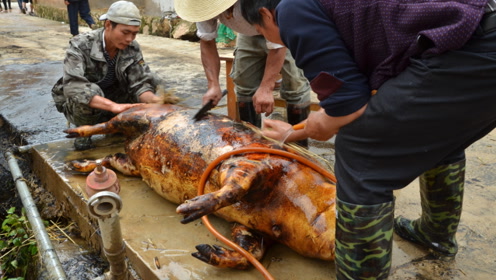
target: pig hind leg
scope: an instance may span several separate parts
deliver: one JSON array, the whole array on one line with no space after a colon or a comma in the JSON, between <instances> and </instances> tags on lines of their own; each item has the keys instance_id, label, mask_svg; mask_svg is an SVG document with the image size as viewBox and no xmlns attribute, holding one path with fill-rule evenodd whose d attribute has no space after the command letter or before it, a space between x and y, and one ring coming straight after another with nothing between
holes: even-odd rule
<instances>
[{"instance_id":1,"label":"pig hind leg","mask_svg":"<svg viewBox=\"0 0 496 280\"><path fill-rule=\"evenodd\" d=\"M204 262L217 267L241 269L246 269L250 267L250 261L238 252L230 249L215 245L202 244L196 246L197 251L191 255ZM274 242L269 239L266 239L261 235L240 224L235 224L232 231L232 237L235 243L250 253L255 259L260 260L263 256L269 246Z\"/></svg>"}]
</instances>

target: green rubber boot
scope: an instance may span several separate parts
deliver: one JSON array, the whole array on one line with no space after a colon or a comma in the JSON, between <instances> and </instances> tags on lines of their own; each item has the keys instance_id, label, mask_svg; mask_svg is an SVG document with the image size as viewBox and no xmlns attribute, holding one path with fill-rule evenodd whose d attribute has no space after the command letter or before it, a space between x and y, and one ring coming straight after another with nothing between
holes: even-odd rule
<instances>
[{"instance_id":1,"label":"green rubber boot","mask_svg":"<svg viewBox=\"0 0 496 280\"><path fill-rule=\"evenodd\" d=\"M392 239L393 233L394 201L373 205L355 205L344 202L337 199L336 247L336 279L340 280L345 279L387 279L391 266Z\"/></svg>"},{"instance_id":2,"label":"green rubber boot","mask_svg":"<svg viewBox=\"0 0 496 280\"><path fill-rule=\"evenodd\" d=\"M465 159L456 163L436 167L426 172L419 178L420 186L421 202L422 212L421 217L413 221L400 216L395 219L394 224L394 230L402 238L427 247L437 257L441 259L448 260L453 259L459 249L455 237L461 214L464 187Z\"/></svg>"},{"instance_id":3,"label":"green rubber boot","mask_svg":"<svg viewBox=\"0 0 496 280\"><path fill-rule=\"evenodd\" d=\"M237 103L240 120L248 122L259 128L261 128L261 115L256 113L255 109L253 106L253 102L249 101L238 101Z\"/></svg>"}]
</instances>

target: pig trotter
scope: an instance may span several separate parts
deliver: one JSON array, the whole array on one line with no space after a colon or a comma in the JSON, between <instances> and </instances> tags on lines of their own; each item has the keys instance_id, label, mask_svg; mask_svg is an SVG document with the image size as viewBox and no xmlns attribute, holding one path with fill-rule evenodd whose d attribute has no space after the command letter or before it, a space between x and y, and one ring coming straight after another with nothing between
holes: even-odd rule
<instances>
[{"instance_id":1,"label":"pig trotter","mask_svg":"<svg viewBox=\"0 0 496 280\"><path fill-rule=\"evenodd\" d=\"M77 132L73 131L69 132L68 130L64 130L63 132L67 133L66 138L73 138L80 137L80 134Z\"/></svg>"},{"instance_id":2,"label":"pig trotter","mask_svg":"<svg viewBox=\"0 0 496 280\"><path fill-rule=\"evenodd\" d=\"M209 194L202 195L186 201L182 204L177 207L176 212L180 214L184 215L184 217L181 221L182 225L188 223L200 218L205 215L215 212L217 209L221 208L218 198L217 199L215 193L207 193Z\"/></svg>"},{"instance_id":3,"label":"pig trotter","mask_svg":"<svg viewBox=\"0 0 496 280\"><path fill-rule=\"evenodd\" d=\"M194 247L199 251L191 254L192 256L206 263L217 267L224 268L233 268L242 270L246 269L251 266L247 259L240 254L238 252L215 245L211 246L206 244L201 244Z\"/></svg>"}]
</instances>

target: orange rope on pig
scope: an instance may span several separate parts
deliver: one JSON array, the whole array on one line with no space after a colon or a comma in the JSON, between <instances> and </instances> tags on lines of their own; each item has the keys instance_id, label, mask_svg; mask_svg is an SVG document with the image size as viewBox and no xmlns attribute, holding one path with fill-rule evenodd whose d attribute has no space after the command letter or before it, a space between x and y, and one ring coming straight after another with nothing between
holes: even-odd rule
<instances>
[{"instance_id":1,"label":"orange rope on pig","mask_svg":"<svg viewBox=\"0 0 496 280\"><path fill-rule=\"evenodd\" d=\"M255 147L250 148L246 148L230 151L218 157L208 165L200 180L198 188L198 195L203 195L204 191L205 185L212 170L225 159L233 155L245 153L263 153L274 154L294 159L318 172L336 184L336 179L334 175L318 165L304 157L287 151L267 148ZM232 241L228 239L218 232L210 223L206 215L201 218L207 228L214 236L233 249L244 256L256 269L260 271L266 279L272 280L274 279L271 274L267 271L263 265L247 251Z\"/></svg>"}]
</instances>

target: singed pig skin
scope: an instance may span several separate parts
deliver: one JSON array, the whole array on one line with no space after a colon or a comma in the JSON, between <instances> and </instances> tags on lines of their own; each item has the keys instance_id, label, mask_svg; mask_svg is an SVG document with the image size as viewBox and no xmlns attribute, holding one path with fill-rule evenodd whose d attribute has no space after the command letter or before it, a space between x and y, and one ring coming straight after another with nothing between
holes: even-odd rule
<instances>
[{"instance_id":1,"label":"singed pig skin","mask_svg":"<svg viewBox=\"0 0 496 280\"><path fill-rule=\"evenodd\" d=\"M120 114L108 122L92 126L84 126L67 130L68 137L87 136L97 134L122 133L127 137L125 151L131 163L146 183L164 198L180 205L176 211L184 216L187 222L213 212L224 219L244 225L289 247L304 256L328 260L334 260L335 210L335 184L313 169L293 159L268 153L246 153L233 156L219 164L210 175L205 186L205 195L197 196L198 183L208 164L224 153L243 148L260 147L283 150L287 149L276 142L263 137L257 129L246 124L235 122L226 116L210 114L195 123L193 116L197 110L174 105L140 105ZM120 159L111 163L116 165L125 160Z\"/></svg>"}]
</instances>

